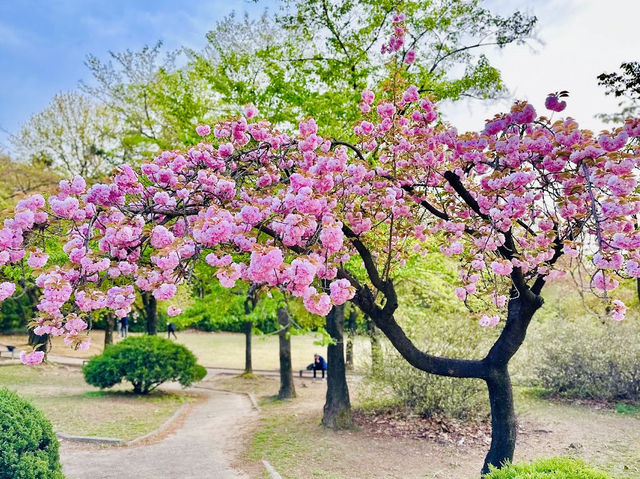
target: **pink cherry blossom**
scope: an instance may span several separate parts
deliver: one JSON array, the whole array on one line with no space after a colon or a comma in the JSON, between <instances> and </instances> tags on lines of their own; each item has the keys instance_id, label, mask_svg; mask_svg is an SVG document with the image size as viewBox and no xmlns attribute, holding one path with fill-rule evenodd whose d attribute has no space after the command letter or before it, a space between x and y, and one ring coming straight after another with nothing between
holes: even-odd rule
<instances>
[{"instance_id":1,"label":"pink cherry blossom","mask_svg":"<svg viewBox=\"0 0 640 479\"><path fill-rule=\"evenodd\" d=\"M45 355L43 351L32 351L28 353L21 351L20 355L20 359L23 364L28 365L34 365L42 363Z\"/></svg>"},{"instance_id":2,"label":"pink cherry blossom","mask_svg":"<svg viewBox=\"0 0 640 479\"><path fill-rule=\"evenodd\" d=\"M207 136L211 133L211 129L209 125L203 124L196 127L196 131L199 136L203 137Z\"/></svg>"}]
</instances>

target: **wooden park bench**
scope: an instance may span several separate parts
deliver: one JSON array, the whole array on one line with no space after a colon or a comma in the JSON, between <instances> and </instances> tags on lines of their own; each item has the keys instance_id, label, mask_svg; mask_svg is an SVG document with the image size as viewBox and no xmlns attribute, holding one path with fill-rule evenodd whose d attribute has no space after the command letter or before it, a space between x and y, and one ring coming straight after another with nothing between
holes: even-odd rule
<instances>
[{"instance_id":1,"label":"wooden park bench","mask_svg":"<svg viewBox=\"0 0 640 479\"><path fill-rule=\"evenodd\" d=\"M10 355L11 359L15 359L15 355L20 351L16 346L10 345L0 345L0 358L4 352L5 348Z\"/></svg>"}]
</instances>

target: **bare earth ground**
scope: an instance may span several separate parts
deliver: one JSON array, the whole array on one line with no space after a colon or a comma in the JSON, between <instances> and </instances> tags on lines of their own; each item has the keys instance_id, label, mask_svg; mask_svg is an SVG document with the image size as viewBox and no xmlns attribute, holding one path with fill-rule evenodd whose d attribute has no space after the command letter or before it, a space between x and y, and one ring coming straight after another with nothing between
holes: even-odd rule
<instances>
[{"instance_id":1,"label":"bare earth ground","mask_svg":"<svg viewBox=\"0 0 640 479\"><path fill-rule=\"evenodd\" d=\"M412 439L366 420L359 430L339 432L327 431L319 425L327 383L296 380L298 399L279 403L269 397L278 390L277 378L261 378L257 381L234 379L221 381L226 387L252 391L262 398L263 412L254 432L245 436L245 451L237 465L253 478L265 478L261 458L267 458L286 479L458 479L477 478L488 446L488 437L479 426L474 437L468 438L460 444L460 435L444 433L436 428L434 439ZM520 427L515 461L526 461L541 457L572 455L610 472L615 478L626 479L640 478L640 419L582 406L576 406L523 397L517 399ZM431 425L424 435L428 437L435 431Z\"/></svg>"},{"instance_id":2,"label":"bare earth ground","mask_svg":"<svg viewBox=\"0 0 640 479\"><path fill-rule=\"evenodd\" d=\"M247 478L245 474L235 471L231 466L229 458L234 457L240 447L239 438L246 433L242 425L256 415L247 396L205 389L216 385L208 380L201 383L197 391L207 396L205 400L193 405L189 413L169 433L140 445L128 447L110 447L90 446L62 441L60 453L66 479L83 479L89 477L97 479L148 479L153 478L174 479L191 479L207 477L223 479Z\"/></svg>"}]
</instances>

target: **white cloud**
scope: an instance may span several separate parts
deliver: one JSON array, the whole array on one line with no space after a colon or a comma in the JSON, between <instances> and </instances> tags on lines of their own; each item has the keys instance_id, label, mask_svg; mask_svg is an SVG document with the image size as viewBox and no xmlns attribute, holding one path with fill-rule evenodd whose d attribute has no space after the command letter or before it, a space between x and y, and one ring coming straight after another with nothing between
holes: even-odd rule
<instances>
[{"instance_id":1,"label":"white cloud","mask_svg":"<svg viewBox=\"0 0 640 479\"><path fill-rule=\"evenodd\" d=\"M539 2L494 0L490 5L503 14L518 9L537 15L539 19L539 37L543 44L534 51L528 46L508 47L504 51L490 52L489 57L501 71L505 82L515 98L529 101L542 112L544 99L548 93L561 90L569 90L568 108L562 113L576 118L582 126L598 130L607 126L593 117L599 113L611 113L617 110L617 99L605 96L603 88L597 85L597 74L615 71L623 61L638 60L638 34L637 19L640 13L640 2L633 0L612 0L608 2L597 0L543 1ZM461 130L482 128L483 120L508 108L513 98L506 102L490 105L475 101L454 105L443 105L443 111L449 120Z\"/></svg>"}]
</instances>

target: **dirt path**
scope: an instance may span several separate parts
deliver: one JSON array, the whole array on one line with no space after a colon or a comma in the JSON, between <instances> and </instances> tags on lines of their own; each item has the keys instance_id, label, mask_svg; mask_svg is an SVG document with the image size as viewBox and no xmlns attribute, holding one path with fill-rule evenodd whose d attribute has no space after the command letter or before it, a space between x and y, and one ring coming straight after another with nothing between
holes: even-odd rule
<instances>
[{"instance_id":1,"label":"dirt path","mask_svg":"<svg viewBox=\"0 0 640 479\"><path fill-rule=\"evenodd\" d=\"M256 414L253 410L249 399L242 395L197 388L197 391L208 396L206 400L194 406L181 425L160 440L149 444L129 447L106 447L90 446L62 441L60 451L63 472L68 479L83 479L90 477L97 479L146 479L150 478L183 479L210 477L221 479L243 479L247 476L232 469L230 465L238 450L242 450L239 446L243 427ZM214 386L207 380L202 386Z\"/></svg>"}]
</instances>

